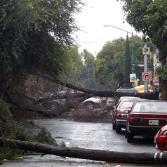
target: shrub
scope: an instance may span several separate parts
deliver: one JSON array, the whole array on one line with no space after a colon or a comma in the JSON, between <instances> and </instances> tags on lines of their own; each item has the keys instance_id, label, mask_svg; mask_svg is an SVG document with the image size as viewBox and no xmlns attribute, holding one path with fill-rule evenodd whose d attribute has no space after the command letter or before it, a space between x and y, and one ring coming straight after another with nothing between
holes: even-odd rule
<instances>
[{"instance_id":1,"label":"shrub","mask_svg":"<svg viewBox=\"0 0 167 167\"><path fill-rule=\"evenodd\" d=\"M36 136L36 140L39 142L44 143L55 145L57 146L56 142L55 141L52 137L50 133L46 128L42 128Z\"/></svg>"}]
</instances>

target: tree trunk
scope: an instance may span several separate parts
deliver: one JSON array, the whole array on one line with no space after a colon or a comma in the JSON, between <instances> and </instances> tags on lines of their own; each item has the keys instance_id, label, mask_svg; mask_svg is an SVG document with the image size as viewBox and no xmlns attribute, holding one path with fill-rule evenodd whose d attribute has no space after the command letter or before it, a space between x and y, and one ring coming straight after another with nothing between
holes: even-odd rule
<instances>
[{"instance_id":1,"label":"tree trunk","mask_svg":"<svg viewBox=\"0 0 167 167\"><path fill-rule=\"evenodd\" d=\"M160 99L165 100L167 101L167 80L162 80L161 83L161 90Z\"/></svg>"},{"instance_id":2,"label":"tree trunk","mask_svg":"<svg viewBox=\"0 0 167 167\"><path fill-rule=\"evenodd\" d=\"M143 93L136 93L135 91L131 91L127 90L128 91L122 90L124 91L120 90L118 91L114 90L108 91L109 90L105 91L101 91L88 89L76 86L69 83L60 81L45 75L38 74L38 76L42 77L43 78L56 83L69 88L72 89L80 91L85 93L90 94L93 96L110 97L118 96L116 97L125 96L133 96L145 98L152 99L158 99L158 97L157 93L153 92Z\"/></svg>"},{"instance_id":3,"label":"tree trunk","mask_svg":"<svg viewBox=\"0 0 167 167\"><path fill-rule=\"evenodd\" d=\"M129 153L111 151L99 150L95 150L79 148L77 148L55 147L50 145L24 141L6 139L2 138L0 138L0 144L1 146L5 146L27 150L28 150L40 153L57 155L58 156L68 157L86 159L101 161L111 162L128 163L148 164L158 164L156 163L164 164L162 163L167 164L167 153L163 152L159 153L145 153L147 152L141 153Z\"/></svg>"},{"instance_id":4,"label":"tree trunk","mask_svg":"<svg viewBox=\"0 0 167 167\"><path fill-rule=\"evenodd\" d=\"M165 36L161 37L161 39L162 41L158 44L160 51L160 62L163 64L161 65L166 65L167 63L167 42L166 38L167 36ZM167 80L164 80L160 78L160 93L159 97L160 96L159 98L165 100L167 100Z\"/></svg>"}]
</instances>

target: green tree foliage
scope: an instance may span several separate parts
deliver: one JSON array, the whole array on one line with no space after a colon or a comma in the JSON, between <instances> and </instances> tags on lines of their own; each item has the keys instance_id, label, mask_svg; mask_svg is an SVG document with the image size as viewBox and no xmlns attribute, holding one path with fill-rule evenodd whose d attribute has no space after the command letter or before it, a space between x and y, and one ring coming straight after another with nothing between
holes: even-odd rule
<instances>
[{"instance_id":1,"label":"green tree foliage","mask_svg":"<svg viewBox=\"0 0 167 167\"><path fill-rule=\"evenodd\" d=\"M41 129L37 135L36 136L36 140L41 143L44 143L53 145L53 143L56 147L57 145L57 144L54 139L51 135L49 131L45 128L41 128Z\"/></svg>"},{"instance_id":2,"label":"green tree foliage","mask_svg":"<svg viewBox=\"0 0 167 167\"><path fill-rule=\"evenodd\" d=\"M40 143L45 143L52 144L56 145L56 144L50 133L45 129L41 128L43 129L39 130L39 133L35 134L32 133L32 129L28 130L27 128L26 132L22 125L17 123L12 119L12 115L10 111L7 103L1 98L0 99L0 137L12 139L24 140L29 141L33 141L31 140L42 142ZM11 149L7 146L3 147L0 147L0 162L5 159L14 159L23 154L24 152L23 150L15 149Z\"/></svg>"},{"instance_id":3,"label":"green tree foliage","mask_svg":"<svg viewBox=\"0 0 167 167\"><path fill-rule=\"evenodd\" d=\"M132 57L130 53L129 38L127 33L127 35L125 45L125 50L124 59L124 63L123 67L124 65L124 71L123 69L124 73L123 75L124 79L123 83L124 87L130 87L130 85L131 85L129 81L129 77L132 72L132 66L131 57Z\"/></svg>"},{"instance_id":4,"label":"green tree foliage","mask_svg":"<svg viewBox=\"0 0 167 167\"><path fill-rule=\"evenodd\" d=\"M109 42L107 42L103 47L101 51L98 54L96 58L96 77L100 82L101 84L105 84L110 87L117 87L118 85L118 83L123 83L123 66L124 62L125 46L125 40L122 38Z\"/></svg>"},{"instance_id":5,"label":"green tree foliage","mask_svg":"<svg viewBox=\"0 0 167 167\"><path fill-rule=\"evenodd\" d=\"M81 85L83 86L81 82L81 76L83 69L83 63L81 54L80 54L77 46L74 45L66 49L66 59L64 59L65 61L66 66L63 67L67 69L64 69L64 71L66 71L65 75L66 77L69 82L77 85Z\"/></svg>"},{"instance_id":6,"label":"green tree foliage","mask_svg":"<svg viewBox=\"0 0 167 167\"><path fill-rule=\"evenodd\" d=\"M94 88L95 76L95 59L93 55L88 51L85 48L80 54L78 48L76 45L72 46L67 49L66 50L66 65L65 67L67 72L65 73L65 77L69 82L74 84L80 86L88 88Z\"/></svg>"},{"instance_id":7,"label":"green tree foliage","mask_svg":"<svg viewBox=\"0 0 167 167\"><path fill-rule=\"evenodd\" d=\"M137 1L131 0L120 0L124 2L124 4L123 8L126 14L126 18L129 23L138 31L142 32L149 37L158 48L160 51L160 61L163 63L161 64L166 66L167 61L166 56L167 58L167 14L166 16L167 10L167 1L159 0L135 0ZM162 83L162 88L164 92L164 96L167 100L167 92L166 85L165 87L167 81L166 80L164 76L165 74L167 77L167 73L164 73L166 67L165 66L164 67L162 66L160 70L158 71L163 71L163 77L160 79L165 79Z\"/></svg>"},{"instance_id":8,"label":"green tree foliage","mask_svg":"<svg viewBox=\"0 0 167 167\"><path fill-rule=\"evenodd\" d=\"M51 1L45 0L38 0L34 1L30 0L12 0L8 1L2 0L0 3L0 37L1 41L0 46L0 68L1 72L0 79L4 76L12 76L17 74L17 77L26 72L44 72L56 75L63 70L63 66L64 44L68 44L71 42L71 38L70 33L76 28L73 17L73 13L78 11L78 6L80 2L77 0L64 1L60 0L55 0Z\"/></svg>"},{"instance_id":9,"label":"green tree foliage","mask_svg":"<svg viewBox=\"0 0 167 167\"><path fill-rule=\"evenodd\" d=\"M82 53L81 53L84 63L84 67L82 73L82 79L84 83L85 87L90 88L94 88L95 76L95 58L90 52L85 49L84 49Z\"/></svg>"},{"instance_id":10,"label":"green tree foliage","mask_svg":"<svg viewBox=\"0 0 167 167\"><path fill-rule=\"evenodd\" d=\"M1 0L0 3L0 72L0 94L7 103L0 99L0 136L19 139L23 140L29 138L31 135L27 137L23 132L22 128L18 127L10 115L8 104L13 104L9 106L12 108L14 104L11 99L10 92L16 93L18 92L14 89L23 82L29 74L34 74L38 73L50 75L52 77L60 77L68 68L66 63L69 58L66 53L67 46L72 43L71 33L77 29L73 17L75 13L79 11L80 4L80 0L10 0ZM13 154L13 152L7 151L6 148L1 148L2 152L0 152L0 159L7 157L10 153Z\"/></svg>"},{"instance_id":11,"label":"green tree foliage","mask_svg":"<svg viewBox=\"0 0 167 167\"><path fill-rule=\"evenodd\" d=\"M139 79L141 79L141 74L143 70L142 68L137 66L139 64L143 64L143 56L142 54L143 42L141 38L137 36L132 36L128 38L128 44L127 42L127 38L126 40L122 38L118 39L115 40L111 42L107 42L103 47L101 51L101 52L98 53L96 60L96 77L102 84L106 84L107 82L107 86L114 88L118 87L119 86L130 86L124 84L124 77L126 77L126 83L129 83L129 75L132 71L131 64L134 64L134 71ZM125 75L125 70L126 72L127 75ZM132 51L133 53L133 58L132 55ZM126 58L129 57L128 59Z\"/></svg>"},{"instance_id":12,"label":"green tree foliage","mask_svg":"<svg viewBox=\"0 0 167 167\"><path fill-rule=\"evenodd\" d=\"M0 97L0 137L15 138L19 139L19 137L18 137L21 132L21 128L18 126L16 124L12 119L12 115L9 110L8 104L2 100ZM1 147L0 150L0 164L3 159L13 159L15 158L22 153L24 152L20 150L14 150L7 147ZM25 134L24 137L26 136ZM23 137L23 134L22 135ZM28 134L27 135L28 137Z\"/></svg>"},{"instance_id":13,"label":"green tree foliage","mask_svg":"<svg viewBox=\"0 0 167 167\"><path fill-rule=\"evenodd\" d=\"M124 6L123 8L126 13L127 17L127 21L132 25L133 25L136 30L138 31L142 31L144 34L149 36L153 42L153 43L157 45L157 46L160 50L162 54L161 57L161 61L164 63L166 63L165 57L167 56L167 42L166 38L167 34L167 18L166 14L167 10L167 3L166 1L158 0L153 1L151 0L131 1L127 0L121 0L124 1Z\"/></svg>"}]
</instances>

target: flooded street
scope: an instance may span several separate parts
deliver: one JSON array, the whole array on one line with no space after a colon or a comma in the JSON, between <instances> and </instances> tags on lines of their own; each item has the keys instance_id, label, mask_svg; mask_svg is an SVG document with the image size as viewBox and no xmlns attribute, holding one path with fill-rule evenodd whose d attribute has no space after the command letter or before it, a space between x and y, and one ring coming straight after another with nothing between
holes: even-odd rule
<instances>
[{"instance_id":1,"label":"flooded street","mask_svg":"<svg viewBox=\"0 0 167 167\"><path fill-rule=\"evenodd\" d=\"M52 135L58 143L64 142L67 147L78 147L92 149L109 150L113 151L130 152L157 152L152 141L145 140L141 139L136 139L136 141L132 144L127 143L123 134L116 134L112 129L112 123L96 123L76 122L67 120L55 119L35 120L36 124L42 127L46 127L50 131ZM0 166L5 167L43 167L67 167L71 166L75 167L102 167L100 166L109 167L115 166L118 164L101 162L90 161L72 158L66 158L50 155L43 155L45 156L37 155L33 155L31 156L27 156L22 160L14 162L7 162ZM140 166L144 167L149 165L134 165L124 164L123 167Z\"/></svg>"}]
</instances>

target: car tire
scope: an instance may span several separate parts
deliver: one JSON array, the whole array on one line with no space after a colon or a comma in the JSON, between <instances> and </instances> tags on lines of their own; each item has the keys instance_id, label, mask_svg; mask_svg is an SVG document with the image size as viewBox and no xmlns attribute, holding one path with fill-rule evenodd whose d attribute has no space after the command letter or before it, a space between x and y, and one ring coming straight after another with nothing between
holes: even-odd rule
<instances>
[{"instance_id":1,"label":"car tire","mask_svg":"<svg viewBox=\"0 0 167 167\"><path fill-rule=\"evenodd\" d=\"M127 142L129 143L132 143L133 141L133 135L131 133L127 132L126 133Z\"/></svg>"},{"instance_id":2,"label":"car tire","mask_svg":"<svg viewBox=\"0 0 167 167\"><path fill-rule=\"evenodd\" d=\"M113 121L112 125L112 129L115 130L115 123Z\"/></svg>"},{"instance_id":3,"label":"car tire","mask_svg":"<svg viewBox=\"0 0 167 167\"><path fill-rule=\"evenodd\" d=\"M127 138L127 130L125 128L125 138Z\"/></svg>"},{"instance_id":4,"label":"car tire","mask_svg":"<svg viewBox=\"0 0 167 167\"><path fill-rule=\"evenodd\" d=\"M127 129L125 129L125 140L127 137Z\"/></svg>"},{"instance_id":5,"label":"car tire","mask_svg":"<svg viewBox=\"0 0 167 167\"><path fill-rule=\"evenodd\" d=\"M92 102L88 102L86 103L85 104L87 109L92 110L95 108L95 104Z\"/></svg>"},{"instance_id":6,"label":"car tire","mask_svg":"<svg viewBox=\"0 0 167 167\"><path fill-rule=\"evenodd\" d=\"M121 127L120 126L116 124L115 127L116 133L121 133Z\"/></svg>"}]
</instances>

